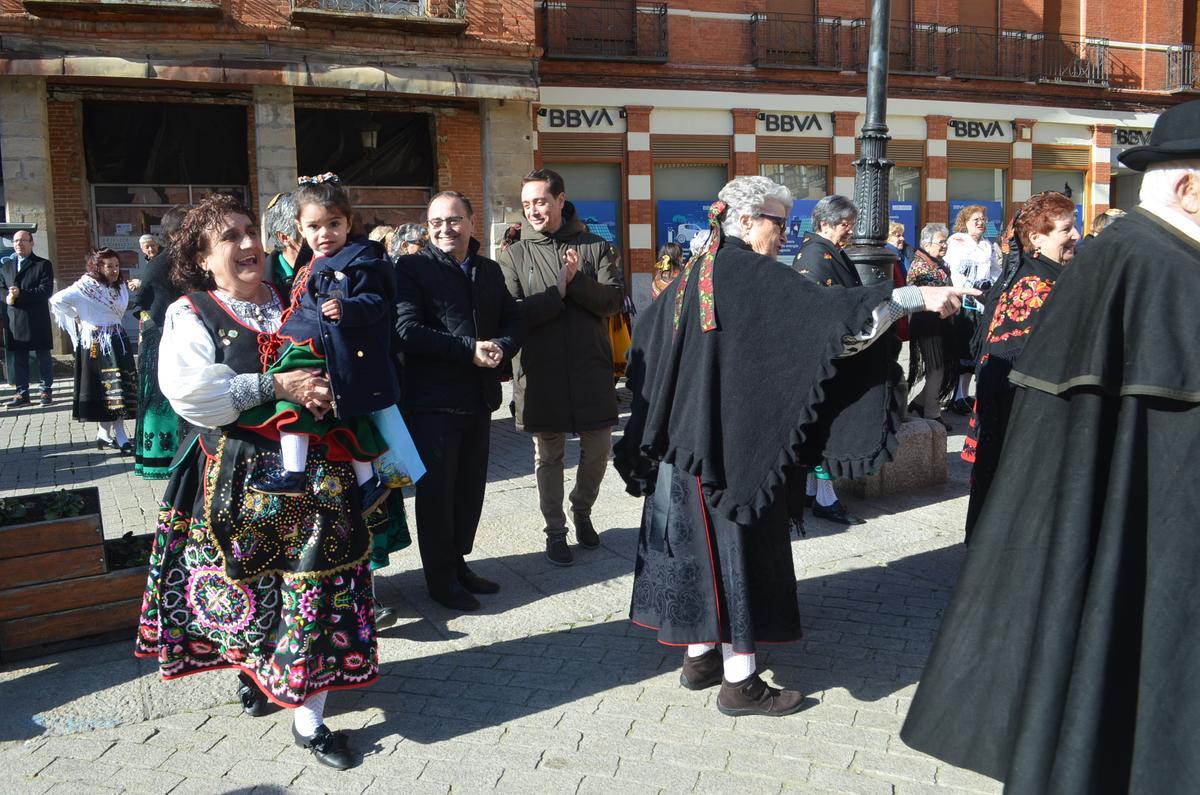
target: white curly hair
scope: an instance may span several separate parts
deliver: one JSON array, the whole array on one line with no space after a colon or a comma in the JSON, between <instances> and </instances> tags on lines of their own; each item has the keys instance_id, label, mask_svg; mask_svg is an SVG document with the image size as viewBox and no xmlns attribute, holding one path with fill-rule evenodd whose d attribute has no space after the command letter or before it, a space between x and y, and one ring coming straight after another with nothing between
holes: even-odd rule
<instances>
[{"instance_id":1,"label":"white curly hair","mask_svg":"<svg viewBox=\"0 0 1200 795\"><path fill-rule=\"evenodd\" d=\"M726 184L718 194L718 198L729 206L721 226L726 236L741 238L742 232L740 218L744 216L756 217L763 211L766 201L772 198L779 200L785 207L785 214L789 213L793 204L793 196L788 188L762 176L744 176L735 178Z\"/></svg>"}]
</instances>

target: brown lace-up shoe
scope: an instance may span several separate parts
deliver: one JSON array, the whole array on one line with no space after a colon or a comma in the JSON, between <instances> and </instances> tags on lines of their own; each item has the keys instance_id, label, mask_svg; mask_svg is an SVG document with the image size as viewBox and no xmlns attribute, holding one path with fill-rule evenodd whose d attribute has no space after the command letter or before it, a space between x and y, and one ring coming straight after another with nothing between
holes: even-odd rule
<instances>
[{"instance_id":1,"label":"brown lace-up shoe","mask_svg":"<svg viewBox=\"0 0 1200 795\"><path fill-rule=\"evenodd\" d=\"M794 714L802 709L805 697L802 692L791 690L783 690L769 686L755 673L743 682L734 684L722 679L721 687L716 700L718 709L721 713L730 716L760 715L778 717Z\"/></svg>"},{"instance_id":2,"label":"brown lace-up shoe","mask_svg":"<svg viewBox=\"0 0 1200 795\"><path fill-rule=\"evenodd\" d=\"M697 657L691 657L685 652L680 681L681 686L690 690L702 690L721 683L723 679L723 663L721 651L718 646Z\"/></svg>"}]
</instances>

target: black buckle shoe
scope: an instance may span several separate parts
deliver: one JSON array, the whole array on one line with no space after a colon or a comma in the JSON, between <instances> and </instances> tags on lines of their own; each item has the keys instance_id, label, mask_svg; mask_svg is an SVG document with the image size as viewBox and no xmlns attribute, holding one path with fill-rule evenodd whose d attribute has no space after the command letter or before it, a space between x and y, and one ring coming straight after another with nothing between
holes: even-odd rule
<instances>
[{"instance_id":1,"label":"black buckle shoe","mask_svg":"<svg viewBox=\"0 0 1200 795\"><path fill-rule=\"evenodd\" d=\"M135 452L134 444L130 441L128 441L122 445L118 448L122 456L133 456Z\"/></svg>"},{"instance_id":2,"label":"black buckle shoe","mask_svg":"<svg viewBox=\"0 0 1200 795\"><path fill-rule=\"evenodd\" d=\"M375 600L375 625L377 630L382 629L386 629L396 624L399 617L394 608L383 605L377 600Z\"/></svg>"},{"instance_id":3,"label":"black buckle shoe","mask_svg":"<svg viewBox=\"0 0 1200 795\"><path fill-rule=\"evenodd\" d=\"M304 473L296 472L281 471L267 475L254 478L248 485L249 489L258 492L278 496L302 496L306 490L306 477Z\"/></svg>"},{"instance_id":4,"label":"black buckle shoe","mask_svg":"<svg viewBox=\"0 0 1200 795\"><path fill-rule=\"evenodd\" d=\"M681 686L690 690L701 690L720 684L723 680L723 662L721 650L718 646L697 657L691 657L685 652L684 661L680 677Z\"/></svg>"},{"instance_id":5,"label":"black buckle shoe","mask_svg":"<svg viewBox=\"0 0 1200 795\"><path fill-rule=\"evenodd\" d=\"M238 697L241 702L244 714L251 717L262 717L270 712L268 699L258 688L250 677L243 673L238 673L239 682Z\"/></svg>"},{"instance_id":6,"label":"black buckle shoe","mask_svg":"<svg viewBox=\"0 0 1200 795\"><path fill-rule=\"evenodd\" d=\"M11 399L8 403L9 408L13 408L27 406L31 405L31 401L28 395L22 395L18 394Z\"/></svg>"},{"instance_id":7,"label":"black buckle shoe","mask_svg":"<svg viewBox=\"0 0 1200 795\"><path fill-rule=\"evenodd\" d=\"M494 594L499 592L500 585L474 573L464 562L457 567L457 579L464 589L471 594Z\"/></svg>"},{"instance_id":8,"label":"black buckle shoe","mask_svg":"<svg viewBox=\"0 0 1200 795\"><path fill-rule=\"evenodd\" d=\"M578 514L574 514L574 520L575 532L577 543L581 546L588 549L597 549L600 545L600 539L589 517Z\"/></svg>"},{"instance_id":9,"label":"black buckle shoe","mask_svg":"<svg viewBox=\"0 0 1200 795\"><path fill-rule=\"evenodd\" d=\"M812 511L814 517L846 525L861 525L866 521L847 513L839 500L828 506L822 506L818 504L814 504Z\"/></svg>"},{"instance_id":10,"label":"black buckle shoe","mask_svg":"<svg viewBox=\"0 0 1200 795\"><path fill-rule=\"evenodd\" d=\"M756 673L743 682L734 684L723 680L716 701L718 710L723 714L729 716L739 716L756 715L779 717L793 714L803 709L805 697L800 691L790 690L783 690L769 686Z\"/></svg>"},{"instance_id":11,"label":"black buckle shoe","mask_svg":"<svg viewBox=\"0 0 1200 795\"><path fill-rule=\"evenodd\" d=\"M363 494L362 503L362 509L361 513L365 517L369 515L373 512L388 499L391 489L384 485L377 477L361 486Z\"/></svg>"},{"instance_id":12,"label":"black buckle shoe","mask_svg":"<svg viewBox=\"0 0 1200 795\"><path fill-rule=\"evenodd\" d=\"M53 404L53 399L52 392L48 391L44 391L41 393L40 404L44 406Z\"/></svg>"},{"instance_id":13,"label":"black buckle shoe","mask_svg":"<svg viewBox=\"0 0 1200 795\"><path fill-rule=\"evenodd\" d=\"M353 767L355 763L354 756L348 747L346 735L341 732L332 732L323 724L319 726L315 734L310 738L305 737L298 732L293 723L292 732L296 743L299 747L311 750L319 763L338 770L344 770Z\"/></svg>"}]
</instances>

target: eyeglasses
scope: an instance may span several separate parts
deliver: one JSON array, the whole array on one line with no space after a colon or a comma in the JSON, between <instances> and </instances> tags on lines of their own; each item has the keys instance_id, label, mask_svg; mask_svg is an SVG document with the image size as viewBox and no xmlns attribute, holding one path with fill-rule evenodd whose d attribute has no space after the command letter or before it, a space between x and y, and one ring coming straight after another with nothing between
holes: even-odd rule
<instances>
[{"instance_id":1,"label":"eyeglasses","mask_svg":"<svg viewBox=\"0 0 1200 795\"><path fill-rule=\"evenodd\" d=\"M427 221L427 226L432 229L439 229L444 226L455 228L460 228L464 220L464 216L449 216L444 218L429 218Z\"/></svg>"},{"instance_id":2,"label":"eyeglasses","mask_svg":"<svg viewBox=\"0 0 1200 795\"><path fill-rule=\"evenodd\" d=\"M764 213L760 213L755 217L759 218L766 219L776 226L779 232L784 232L788 220L784 217L777 216Z\"/></svg>"}]
</instances>

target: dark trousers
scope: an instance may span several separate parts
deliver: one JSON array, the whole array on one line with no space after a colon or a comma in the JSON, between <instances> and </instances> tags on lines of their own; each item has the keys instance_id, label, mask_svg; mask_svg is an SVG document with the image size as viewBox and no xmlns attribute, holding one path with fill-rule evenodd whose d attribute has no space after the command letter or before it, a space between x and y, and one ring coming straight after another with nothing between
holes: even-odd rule
<instances>
[{"instance_id":1,"label":"dark trousers","mask_svg":"<svg viewBox=\"0 0 1200 795\"><path fill-rule=\"evenodd\" d=\"M487 476L490 435L490 414L423 413L406 419L414 442L427 471L415 486L415 506L418 546L429 591L443 591L457 580L456 568L471 551L482 509Z\"/></svg>"},{"instance_id":2,"label":"dark trousers","mask_svg":"<svg viewBox=\"0 0 1200 795\"><path fill-rule=\"evenodd\" d=\"M29 358L29 351L19 350L13 352L13 376L12 381L19 395L28 396L30 375ZM53 381L53 360L50 350L38 350L36 353L41 380L41 387L44 392L48 392L52 389Z\"/></svg>"}]
</instances>

